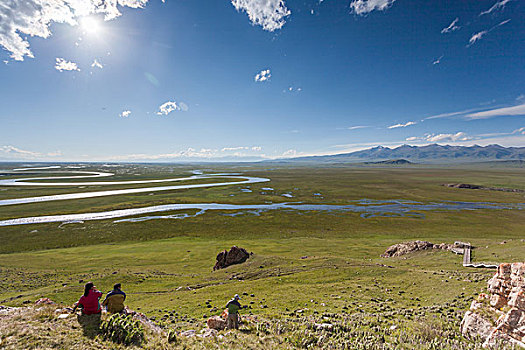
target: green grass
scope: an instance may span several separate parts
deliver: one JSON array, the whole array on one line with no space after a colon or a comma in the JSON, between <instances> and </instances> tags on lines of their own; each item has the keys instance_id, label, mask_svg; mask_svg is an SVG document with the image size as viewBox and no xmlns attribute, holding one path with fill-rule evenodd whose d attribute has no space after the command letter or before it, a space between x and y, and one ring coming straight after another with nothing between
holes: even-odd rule
<instances>
[{"instance_id":1,"label":"green grass","mask_svg":"<svg viewBox=\"0 0 525 350\"><path fill-rule=\"evenodd\" d=\"M298 316L297 310L309 317L318 317L327 313L341 315L374 315L391 323L415 322L418 317L440 317L448 328L467 309L471 299L485 287L492 270L462 268L460 256L444 251L423 252L393 259L379 258L380 254L390 245L403 241L418 239L439 242L470 241L476 248L473 252L474 261L512 262L525 260L525 211L481 210L453 212L426 212L424 218L362 218L356 213L338 213L270 211L257 216L250 214L230 217L216 211L181 220L155 220L133 223L115 223L111 220L93 221L62 226L58 223L0 227L0 304L15 305L44 296L64 304L72 304L80 297L84 283L91 279L102 291L108 291L115 282L121 282L128 295L128 305L156 318L157 322L181 329L203 327L204 315L219 314L227 301L235 293L242 294L242 303L250 307L243 312L273 319L285 319ZM405 199L426 202L447 200L525 203L524 194L447 188L441 183L459 182L518 188L525 186L525 170L406 168L279 168L270 171L259 167L243 168L247 175L271 178L272 182L249 185L253 193L242 193L239 186L157 193L153 196L135 195L2 207L2 218L94 211L172 203L253 203L299 201L307 203L345 203L358 199ZM254 253L246 263L213 272L216 253L237 244ZM416 325L414 333L435 334ZM261 187L271 187L275 190L262 194ZM282 197L288 190L293 193L294 199ZM168 173L165 168L157 166L157 172ZM239 170L215 168L214 172ZM39 195L38 189L31 189L33 195ZM319 192L323 198L312 195ZM152 174L144 173L142 179Z\"/></svg>"}]
</instances>

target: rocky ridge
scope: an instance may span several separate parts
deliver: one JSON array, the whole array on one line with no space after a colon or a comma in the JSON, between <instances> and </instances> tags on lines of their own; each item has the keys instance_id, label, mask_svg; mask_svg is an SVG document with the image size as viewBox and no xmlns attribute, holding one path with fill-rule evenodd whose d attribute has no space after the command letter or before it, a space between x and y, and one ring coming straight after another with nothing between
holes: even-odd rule
<instances>
[{"instance_id":1,"label":"rocky ridge","mask_svg":"<svg viewBox=\"0 0 525 350\"><path fill-rule=\"evenodd\" d=\"M434 244L430 242L417 240L416 241L412 241L400 243L391 246L380 256L387 258L400 256L419 251L434 249L448 250L457 253L463 253L462 249L467 247L467 244L471 248L470 244L461 242L456 242L453 244L442 243L440 244Z\"/></svg>"},{"instance_id":2,"label":"rocky ridge","mask_svg":"<svg viewBox=\"0 0 525 350\"><path fill-rule=\"evenodd\" d=\"M472 302L470 309L465 315L461 324L461 330L464 335L468 337L480 337L484 340L483 347L496 346L502 343L509 343L514 346L525 348L525 263L505 263L499 265L497 272L488 282L488 294L482 293L477 299Z\"/></svg>"}]
</instances>

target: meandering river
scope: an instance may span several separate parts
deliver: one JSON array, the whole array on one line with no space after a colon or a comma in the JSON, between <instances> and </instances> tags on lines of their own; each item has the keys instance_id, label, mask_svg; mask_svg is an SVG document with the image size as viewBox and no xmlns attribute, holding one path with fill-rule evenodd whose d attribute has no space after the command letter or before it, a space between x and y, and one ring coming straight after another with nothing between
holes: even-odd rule
<instances>
[{"instance_id":1,"label":"meandering river","mask_svg":"<svg viewBox=\"0 0 525 350\"><path fill-rule=\"evenodd\" d=\"M383 216L384 217L424 217L424 213L430 211L451 211L488 209L493 210L525 210L525 203L510 204L481 202L452 202L448 201L423 203L406 200L375 200L364 199L355 201L349 201L350 204L338 205L327 204L281 203L239 205L231 204L209 203L185 204L172 204L98 212L18 218L0 221L0 226L8 226L28 224L60 222L65 223L79 223L90 220L102 220L128 217L132 218L116 220L115 222L133 222L157 219L180 219L200 215L210 210L229 211L223 215L236 215L246 213L258 215L262 212L273 210L310 211L333 212L351 212L358 213L364 218ZM38 180L73 179L80 178L113 176L113 173L95 172L67 171L67 173L82 174L84 175L32 178L10 179L0 180L0 186L74 186L139 184L207 179L228 178L236 181L201 184L191 184L116 190L74 193L0 200L0 206L62 200L67 200L117 195L124 194L173 190L193 188L214 187L266 182L270 179L227 173L202 175L198 174L182 178L174 178L158 180L148 180L89 182L38 182ZM149 216L138 216L151 213L164 213L180 210L197 210L196 214L172 214ZM25 170L35 170L35 168L26 168Z\"/></svg>"}]
</instances>

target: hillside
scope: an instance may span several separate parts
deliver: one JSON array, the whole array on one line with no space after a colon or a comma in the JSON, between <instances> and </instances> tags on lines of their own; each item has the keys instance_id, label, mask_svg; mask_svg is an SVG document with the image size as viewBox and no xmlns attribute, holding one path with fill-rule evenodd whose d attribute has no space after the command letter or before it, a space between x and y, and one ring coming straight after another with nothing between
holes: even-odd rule
<instances>
[{"instance_id":1,"label":"hillside","mask_svg":"<svg viewBox=\"0 0 525 350\"><path fill-rule=\"evenodd\" d=\"M504 147L499 145L477 146L457 146L432 144L424 146L417 146L403 145L396 148L391 148L380 146L364 150L354 152L323 156L302 157L280 160L284 162L327 163L353 163L377 161L390 161L399 159L403 159L411 162L430 163L475 162L521 160L525 160L525 147Z\"/></svg>"}]
</instances>

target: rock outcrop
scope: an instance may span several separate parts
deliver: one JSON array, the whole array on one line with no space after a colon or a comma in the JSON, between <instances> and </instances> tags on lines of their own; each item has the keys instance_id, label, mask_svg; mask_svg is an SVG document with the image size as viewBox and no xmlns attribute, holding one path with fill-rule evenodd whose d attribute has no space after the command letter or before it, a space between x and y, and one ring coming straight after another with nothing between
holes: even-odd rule
<instances>
[{"instance_id":1,"label":"rock outcrop","mask_svg":"<svg viewBox=\"0 0 525 350\"><path fill-rule=\"evenodd\" d=\"M525 263L515 263L511 264L505 263L499 265L497 273L488 281L488 290L489 294L480 294L477 299L473 301L469 311L465 315L461 324L461 330L464 335L468 337L480 336L484 341L484 346L496 346L501 343L507 343L525 348Z\"/></svg>"},{"instance_id":2,"label":"rock outcrop","mask_svg":"<svg viewBox=\"0 0 525 350\"><path fill-rule=\"evenodd\" d=\"M210 329L220 330L224 330L226 327L226 323L225 319L219 316L213 316L207 319L207 327Z\"/></svg>"},{"instance_id":3,"label":"rock outcrop","mask_svg":"<svg viewBox=\"0 0 525 350\"><path fill-rule=\"evenodd\" d=\"M250 255L244 248L240 248L234 245L229 251L225 250L219 253L216 258L216 262L213 270L221 269L236 264L244 263L248 259Z\"/></svg>"},{"instance_id":4,"label":"rock outcrop","mask_svg":"<svg viewBox=\"0 0 525 350\"><path fill-rule=\"evenodd\" d=\"M381 256L387 258L400 256L419 251L434 249L448 250L456 252L459 252L458 249L462 249L468 246L470 247L470 244L461 242L456 242L453 244L445 244L447 243L436 244L426 241L418 241L413 241L396 244L389 247Z\"/></svg>"},{"instance_id":5,"label":"rock outcrop","mask_svg":"<svg viewBox=\"0 0 525 350\"><path fill-rule=\"evenodd\" d=\"M461 183L449 183L447 184L442 184L443 186L452 188L471 189L477 189L494 191L509 192L525 192L523 189L510 188L488 187L480 185L469 184Z\"/></svg>"}]
</instances>

